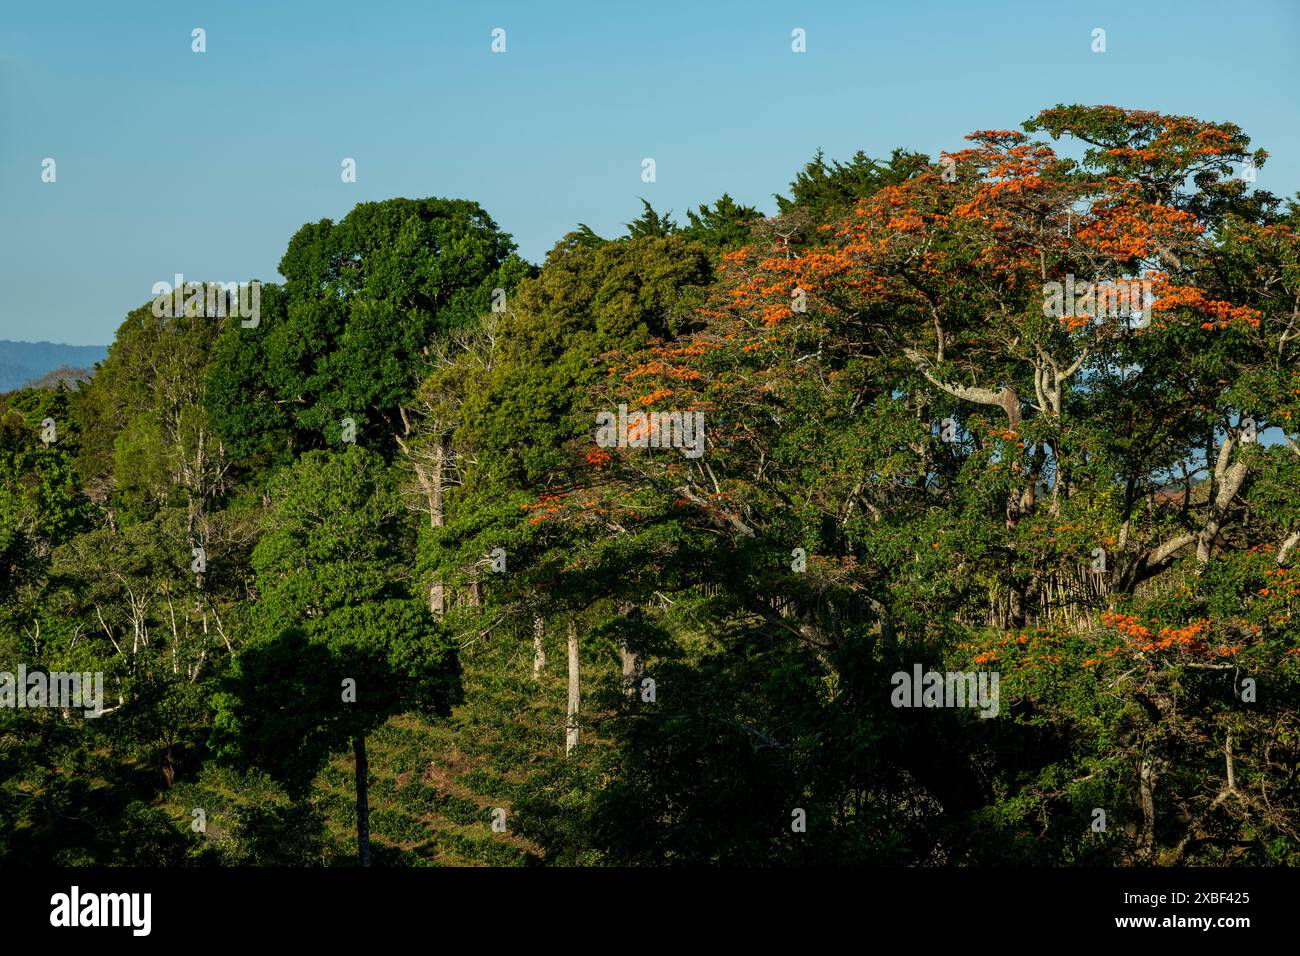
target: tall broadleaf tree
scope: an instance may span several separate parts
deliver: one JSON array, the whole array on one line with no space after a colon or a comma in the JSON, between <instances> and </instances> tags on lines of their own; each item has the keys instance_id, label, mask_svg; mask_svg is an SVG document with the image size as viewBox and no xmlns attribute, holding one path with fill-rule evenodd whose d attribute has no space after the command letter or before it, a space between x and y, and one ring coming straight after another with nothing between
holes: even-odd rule
<instances>
[{"instance_id":1,"label":"tall broadleaf tree","mask_svg":"<svg viewBox=\"0 0 1300 956\"><path fill-rule=\"evenodd\" d=\"M214 733L219 751L237 764L263 768L294 796L302 796L330 755L351 744L355 761L359 864L370 866L367 735L392 715L413 710L443 716L460 698L459 672L454 643L413 591L402 554L412 543L410 523L391 468L376 454L354 446L338 453L322 450L306 453L275 485L276 505L253 556L258 599L247 615L244 644L217 700Z\"/></svg>"}]
</instances>

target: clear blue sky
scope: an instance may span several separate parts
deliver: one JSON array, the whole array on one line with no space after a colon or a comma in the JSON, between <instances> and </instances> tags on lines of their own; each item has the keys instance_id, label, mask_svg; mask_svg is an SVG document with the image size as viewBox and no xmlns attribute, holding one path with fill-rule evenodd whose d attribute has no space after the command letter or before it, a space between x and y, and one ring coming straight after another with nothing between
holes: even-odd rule
<instances>
[{"instance_id":1,"label":"clear blue sky","mask_svg":"<svg viewBox=\"0 0 1300 956\"><path fill-rule=\"evenodd\" d=\"M1041 108L1061 102L1109 103L1237 122L1272 155L1256 185L1289 197L1300 189L1300 2L989 2L918 0L907 2L475 2L183 2L70 2L56 5L9 0L0 14L0 338L107 344L126 311L149 300L152 284L181 272L191 279L271 281L290 235L304 222L341 217L358 201L437 195L477 199L535 262L580 220L611 236L639 212L638 195L678 214L725 191L765 210L818 146L833 158L906 146L936 155L973 129L1014 127ZM357 159L358 182L340 182L342 158ZM807 54L790 52L790 31L807 30ZM490 52L492 28L507 30L507 53ZM207 29L207 53L191 53L193 27ZM1090 51L1093 27L1107 29L1107 53ZM42 158L57 160L57 183L41 183ZM642 158L656 159L658 182L641 183Z\"/></svg>"}]
</instances>

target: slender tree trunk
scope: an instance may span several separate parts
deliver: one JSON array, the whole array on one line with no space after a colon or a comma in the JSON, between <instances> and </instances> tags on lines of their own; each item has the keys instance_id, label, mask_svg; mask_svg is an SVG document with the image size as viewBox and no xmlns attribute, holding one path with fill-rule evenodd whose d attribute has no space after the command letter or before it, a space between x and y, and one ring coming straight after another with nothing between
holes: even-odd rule
<instances>
[{"instance_id":1,"label":"slender tree trunk","mask_svg":"<svg viewBox=\"0 0 1300 956\"><path fill-rule=\"evenodd\" d=\"M546 654L544 642L544 618L539 614L535 614L533 622L534 629L533 636L534 657L532 675L534 680L539 680L546 664Z\"/></svg>"},{"instance_id":2,"label":"slender tree trunk","mask_svg":"<svg viewBox=\"0 0 1300 956\"><path fill-rule=\"evenodd\" d=\"M638 681L641 671L640 655L630 650L625 640L620 642L619 649L621 661L622 678L625 694L630 699L635 698ZM636 607L628 602L620 605L620 614L626 618L630 616Z\"/></svg>"},{"instance_id":3,"label":"slender tree trunk","mask_svg":"<svg viewBox=\"0 0 1300 956\"><path fill-rule=\"evenodd\" d=\"M1290 553L1300 542L1300 531L1295 531L1280 545L1278 553L1275 560L1279 566L1284 566Z\"/></svg>"},{"instance_id":4,"label":"slender tree trunk","mask_svg":"<svg viewBox=\"0 0 1300 956\"><path fill-rule=\"evenodd\" d=\"M626 696L630 699L636 696L640 665L639 655L629 650L625 642L619 647L622 667L622 678Z\"/></svg>"},{"instance_id":5,"label":"slender tree trunk","mask_svg":"<svg viewBox=\"0 0 1300 956\"><path fill-rule=\"evenodd\" d=\"M445 456L445 447L443 438L439 437L435 454L435 458L428 490L429 497L431 526L435 528L443 527L445 520L443 497L443 475ZM430 587L430 610L438 619L446 614L446 599L445 586L441 580L434 580Z\"/></svg>"},{"instance_id":6,"label":"slender tree trunk","mask_svg":"<svg viewBox=\"0 0 1300 956\"><path fill-rule=\"evenodd\" d=\"M368 764L364 735L359 734L354 737L354 748L356 767L356 796L358 849L359 864L363 867L371 867L371 853L368 816Z\"/></svg>"},{"instance_id":7,"label":"slender tree trunk","mask_svg":"<svg viewBox=\"0 0 1300 956\"><path fill-rule=\"evenodd\" d=\"M568 697L566 731L566 756L572 753L579 743L579 730L578 717L580 701L579 651L577 628L574 618L571 614L568 619L567 643L568 665Z\"/></svg>"},{"instance_id":8,"label":"slender tree trunk","mask_svg":"<svg viewBox=\"0 0 1300 956\"><path fill-rule=\"evenodd\" d=\"M1025 611L1025 585L1023 581L1014 580L1010 583L1009 602L1009 621L1011 627L1024 627L1026 622Z\"/></svg>"},{"instance_id":9,"label":"slender tree trunk","mask_svg":"<svg viewBox=\"0 0 1300 956\"><path fill-rule=\"evenodd\" d=\"M1138 853L1139 858L1146 861L1151 860L1155 850L1155 838L1156 818L1154 796L1158 774L1154 762L1145 756L1141 761L1139 769L1139 792L1143 823L1139 840Z\"/></svg>"}]
</instances>

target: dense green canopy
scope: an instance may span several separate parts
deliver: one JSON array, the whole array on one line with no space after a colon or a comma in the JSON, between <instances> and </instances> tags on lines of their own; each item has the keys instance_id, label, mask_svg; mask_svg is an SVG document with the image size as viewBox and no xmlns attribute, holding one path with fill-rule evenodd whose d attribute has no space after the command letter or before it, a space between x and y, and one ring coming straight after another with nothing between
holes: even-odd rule
<instances>
[{"instance_id":1,"label":"dense green canopy","mask_svg":"<svg viewBox=\"0 0 1300 956\"><path fill-rule=\"evenodd\" d=\"M981 130L936 159L900 148L887 159L813 157L769 218L725 194L676 218L646 202L617 239L578 225L534 268L477 203L437 198L359 204L344 219L304 225L292 239L255 318L132 310L92 381L0 395L0 668L104 674L103 716L88 720L54 707L0 710L0 858L18 863L503 864L1297 865L1300 854L1300 207L1243 183L1240 165L1267 161L1236 125L1113 107L1055 106L1013 130Z\"/></svg>"}]
</instances>

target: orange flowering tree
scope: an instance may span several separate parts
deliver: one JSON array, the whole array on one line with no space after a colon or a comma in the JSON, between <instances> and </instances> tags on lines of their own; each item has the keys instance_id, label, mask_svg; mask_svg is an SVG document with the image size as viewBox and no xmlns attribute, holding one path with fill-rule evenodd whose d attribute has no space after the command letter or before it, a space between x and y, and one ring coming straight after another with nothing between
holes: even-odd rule
<instances>
[{"instance_id":1,"label":"orange flowering tree","mask_svg":"<svg viewBox=\"0 0 1300 956\"><path fill-rule=\"evenodd\" d=\"M607 375L593 390L595 406L702 414L707 438L702 456L649 447L587 449L591 480L560 502L554 517L635 543L640 529L672 527L665 539L693 559L676 565L674 600L735 633L794 639L869 711L885 675L905 661L949 659L1006 667L1019 732L1073 739L1072 755L1003 781L1024 800L985 822L1031 854L1023 813L1047 813L1079 859L1095 852L1183 858L1204 846L1222 853L1275 796L1297 749L1287 726L1296 688L1293 625L1240 613L1259 598L1260 563L1286 569L1299 539L1296 364L1300 351L1297 212L1242 180L1267 160L1235 125L1115 107L1046 109L1018 131L982 131L932 164L906 156L842 215L821 223L760 223L750 243L721 257L719 282L682 335L608 357ZM928 758L912 756L907 772L954 805L980 798L940 775ZM1125 838L1088 842L1085 810L1103 802L1130 825ZM1276 676L1273 696L1249 709L1236 684L1250 672ZM1223 776L1231 733L1232 796L1195 791L1208 772ZM886 711L875 715L906 741L916 729ZM1195 825L1168 824L1173 800ZM1270 752L1267 737L1276 730L1286 744ZM1244 778L1260 792L1239 801ZM1283 814L1268 825L1290 834Z\"/></svg>"}]
</instances>

